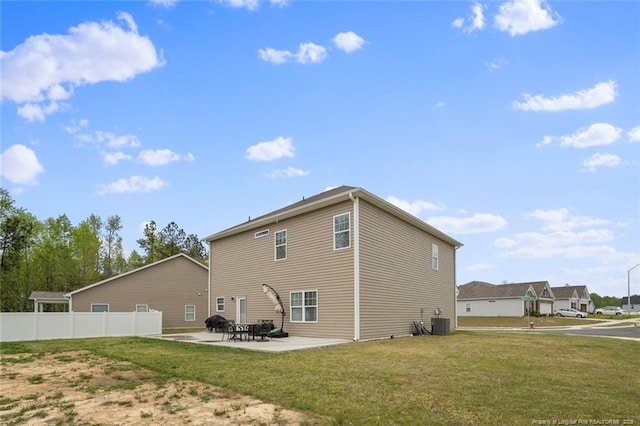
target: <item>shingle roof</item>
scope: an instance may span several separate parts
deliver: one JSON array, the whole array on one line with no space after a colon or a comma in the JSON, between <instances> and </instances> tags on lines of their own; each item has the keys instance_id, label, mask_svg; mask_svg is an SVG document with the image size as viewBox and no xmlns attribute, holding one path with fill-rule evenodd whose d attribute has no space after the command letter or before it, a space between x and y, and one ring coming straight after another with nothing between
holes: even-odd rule
<instances>
[{"instance_id":1,"label":"shingle roof","mask_svg":"<svg viewBox=\"0 0 640 426\"><path fill-rule=\"evenodd\" d=\"M33 300L51 300L66 301L69 299L65 297L63 292L36 291L33 291L28 299Z\"/></svg>"},{"instance_id":2,"label":"shingle roof","mask_svg":"<svg viewBox=\"0 0 640 426\"><path fill-rule=\"evenodd\" d=\"M572 298L575 290L580 298L580 294L577 290L577 287L585 287L583 286L561 286L559 287L552 287L553 292L557 300L558 299L567 299Z\"/></svg>"},{"instance_id":3,"label":"shingle roof","mask_svg":"<svg viewBox=\"0 0 640 426\"><path fill-rule=\"evenodd\" d=\"M284 207L235 226L226 229L204 238L205 242L210 242L273 223L331 205L351 199L360 198L405 221L435 236L457 248L463 246L461 243L439 230L394 205L359 187L343 185L320 193Z\"/></svg>"},{"instance_id":4,"label":"shingle roof","mask_svg":"<svg viewBox=\"0 0 640 426\"><path fill-rule=\"evenodd\" d=\"M473 281L459 286L458 300L476 299L518 298L526 295L531 288L536 296L540 296L545 286L548 286L548 282L544 281L520 283L502 284L498 285L479 281ZM548 298L553 298L551 294Z\"/></svg>"}]
</instances>

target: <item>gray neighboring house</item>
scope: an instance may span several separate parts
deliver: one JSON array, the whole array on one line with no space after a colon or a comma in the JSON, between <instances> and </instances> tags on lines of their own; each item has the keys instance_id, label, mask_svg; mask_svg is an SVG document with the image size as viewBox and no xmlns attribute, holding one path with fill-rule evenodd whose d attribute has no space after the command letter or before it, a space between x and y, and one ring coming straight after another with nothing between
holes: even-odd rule
<instances>
[{"instance_id":1,"label":"gray neighboring house","mask_svg":"<svg viewBox=\"0 0 640 426\"><path fill-rule=\"evenodd\" d=\"M637 296L631 296L630 299L631 305L628 304L628 296L626 296L622 297L621 304L621 308L626 311L632 313L640 313L640 296L636 295Z\"/></svg>"},{"instance_id":2,"label":"gray neighboring house","mask_svg":"<svg viewBox=\"0 0 640 426\"><path fill-rule=\"evenodd\" d=\"M509 317L521 317L527 315L532 311L536 311L543 315L553 315L554 307L554 293L547 281L504 284L494 284L477 281L473 281L460 286L457 301L458 316ZM535 297L537 300L522 300L528 297Z\"/></svg>"},{"instance_id":3,"label":"gray neighboring house","mask_svg":"<svg viewBox=\"0 0 640 426\"><path fill-rule=\"evenodd\" d=\"M66 294L69 299L70 312L133 312L162 311L162 328L203 327L208 313L208 267L181 253L156 262L73 291Z\"/></svg>"},{"instance_id":4,"label":"gray neighboring house","mask_svg":"<svg viewBox=\"0 0 640 426\"><path fill-rule=\"evenodd\" d=\"M586 285L579 285L575 286L568 286L552 287L555 298L554 309L567 308L572 308L584 312L593 313L595 309L595 305L591 299L588 291Z\"/></svg>"},{"instance_id":5,"label":"gray neighboring house","mask_svg":"<svg viewBox=\"0 0 640 426\"><path fill-rule=\"evenodd\" d=\"M282 319L262 290L262 283L272 286L281 297L285 310L284 330L294 336L343 338L356 341L411 334L413 321L423 319L427 324L436 308L442 309L442 317L451 319L451 327L455 327L456 251L462 244L407 212L361 188L348 186L341 186L313 196L205 238L210 250L210 280L212 312L242 323L272 318L279 328Z\"/></svg>"}]
</instances>

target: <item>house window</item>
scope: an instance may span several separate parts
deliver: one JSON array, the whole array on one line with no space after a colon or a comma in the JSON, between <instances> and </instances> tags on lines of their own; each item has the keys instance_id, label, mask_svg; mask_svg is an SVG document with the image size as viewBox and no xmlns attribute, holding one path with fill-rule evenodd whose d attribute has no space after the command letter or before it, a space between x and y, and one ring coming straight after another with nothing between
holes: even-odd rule
<instances>
[{"instance_id":1,"label":"house window","mask_svg":"<svg viewBox=\"0 0 640 426\"><path fill-rule=\"evenodd\" d=\"M185 321L195 321L195 316L196 306L194 305L185 305Z\"/></svg>"},{"instance_id":2,"label":"house window","mask_svg":"<svg viewBox=\"0 0 640 426\"><path fill-rule=\"evenodd\" d=\"M91 312L109 312L109 305L107 304L91 304Z\"/></svg>"},{"instance_id":3,"label":"house window","mask_svg":"<svg viewBox=\"0 0 640 426\"><path fill-rule=\"evenodd\" d=\"M438 245L434 244L432 244L432 269L437 270L439 269L439 258Z\"/></svg>"},{"instance_id":4,"label":"house window","mask_svg":"<svg viewBox=\"0 0 640 426\"><path fill-rule=\"evenodd\" d=\"M149 312L149 309L147 304L136 304L136 312Z\"/></svg>"},{"instance_id":5,"label":"house window","mask_svg":"<svg viewBox=\"0 0 640 426\"><path fill-rule=\"evenodd\" d=\"M286 259L287 255L287 230L283 230L275 233L275 260L281 260Z\"/></svg>"},{"instance_id":6,"label":"house window","mask_svg":"<svg viewBox=\"0 0 640 426\"><path fill-rule=\"evenodd\" d=\"M340 215L334 216L334 249L350 248L350 213L346 213Z\"/></svg>"},{"instance_id":7,"label":"house window","mask_svg":"<svg viewBox=\"0 0 640 426\"><path fill-rule=\"evenodd\" d=\"M265 230L264 230L257 232L254 234L254 238L259 238L270 235L269 234L269 230L267 229Z\"/></svg>"},{"instance_id":8,"label":"house window","mask_svg":"<svg viewBox=\"0 0 640 426\"><path fill-rule=\"evenodd\" d=\"M307 291L292 292L290 295L291 317L291 322L317 322L318 297L317 290Z\"/></svg>"},{"instance_id":9,"label":"house window","mask_svg":"<svg viewBox=\"0 0 640 426\"><path fill-rule=\"evenodd\" d=\"M466 303L465 306L465 311L467 312L471 312L471 303Z\"/></svg>"},{"instance_id":10,"label":"house window","mask_svg":"<svg viewBox=\"0 0 640 426\"><path fill-rule=\"evenodd\" d=\"M216 311L219 312L224 312L225 310L225 298L223 297L218 297L216 300Z\"/></svg>"}]
</instances>

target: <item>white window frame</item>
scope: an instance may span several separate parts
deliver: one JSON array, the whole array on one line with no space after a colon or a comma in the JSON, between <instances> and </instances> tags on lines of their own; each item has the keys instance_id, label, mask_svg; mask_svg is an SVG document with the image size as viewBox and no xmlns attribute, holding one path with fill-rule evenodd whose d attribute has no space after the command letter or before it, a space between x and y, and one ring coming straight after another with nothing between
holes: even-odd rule
<instances>
[{"instance_id":1,"label":"white window frame","mask_svg":"<svg viewBox=\"0 0 640 426\"><path fill-rule=\"evenodd\" d=\"M225 301L225 297L217 297L216 300L216 312L225 312L225 305L226 305Z\"/></svg>"},{"instance_id":2,"label":"white window frame","mask_svg":"<svg viewBox=\"0 0 640 426\"><path fill-rule=\"evenodd\" d=\"M109 304L107 303L92 303L91 306L91 312L100 313L105 312L109 312ZM95 311L94 308L96 306L106 306L106 310Z\"/></svg>"},{"instance_id":3,"label":"white window frame","mask_svg":"<svg viewBox=\"0 0 640 426\"><path fill-rule=\"evenodd\" d=\"M347 249L351 247L351 217L350 212L343 213L333 216L333 249L338 250ZM346 230L336 230L336 219L343 216L347 216L348 219L347 222L348 225ZM345 232L348 236L348 244L343 247L337 247L337 238L336 238L338 234L344 234Z\"/></svg>"},{"instance_id":4,"label":"white window frame","mask_svg":"<svg viewBox=\"0 0 640 426\"><path fill-rule=\"evenodd\" d=\"M432 244L431 259L432 257L432 269L435 270L439 270L439 249L437 244Z\"/></svg>"},{"instance_id":5,"label":"white window frame","mask_svg":"<svg viewBox=\"0 0 640 426\"><path fill-rule=\"evenodd\" d=\"M149 308L147 304L136 304L136 312L140 313L141 312L149 312ZM140 310L140 308L142 308L145 310Z\"/></svg>"},{"instance_id":6,"label":"white window frame","mask_svg":"<svg viewBox=\"0 0 640 426\"><path fill-rule=\"evenodd\" d=\"M287 231L285 228L284 230L276 231L274 234L274 258L276 261L285 260L287 259L287 248L288 238ZM278 248L280 247L284 247L284 257L280 258L278 258ZM284 243L278 244L278 235L284 233Z\"/></svg>"},{"instance_id":7,"label":"white window frame","mask_svg":"<svg viewBox=\"0 0 640 426\"><path fill-rule=\"evenodd\" d=\"M290 292L290 322L295 323L317 323L319 315L319 301L318 290L317 289L313 290L304 290L294 291ZM306 305L306 293L315 293L315 305ZM315 308L315 320L306 320L307 312L307 308ZM301 294L302 305L294 305L293 300L293 294ZM299 309L301 314L301 320L294 320L294 310L296 310Z\"/></svg>"},{"instance_id":8,"label":"white window frame","mask_svg":"<svg viewBox=\"0 0 640 426\"><path fill-rule=\"evenodd\" d=\"M269 235L269 229L264 229L266 230L259 231L254 234L254 238L256 239L264 237Z\"/></svg>"},{"instance_id":9,"label":"white window frame","mask_svg":"<svg viewBox=\"0 0 640 426\"><path fill-rule=\"evenodd\" d=\"M469 313L472 312L471 303L466 303L465 306L465 312Z\"/></svg>"},{"instance_id":10,"label":"white window frame","mask_svg":"<svg viewBox=\"0 0 640 426\"><path fill-rule=\"evenodd\" d=\"M185 321L188 322L195 321L196 319L196 305L192 304L187 304L189 305L185 305ZM193 309L193 313L189 312L189 308L192 307ZM190 316L192 313L193 317L191 319Z\"/></svg>"}]
</instances>

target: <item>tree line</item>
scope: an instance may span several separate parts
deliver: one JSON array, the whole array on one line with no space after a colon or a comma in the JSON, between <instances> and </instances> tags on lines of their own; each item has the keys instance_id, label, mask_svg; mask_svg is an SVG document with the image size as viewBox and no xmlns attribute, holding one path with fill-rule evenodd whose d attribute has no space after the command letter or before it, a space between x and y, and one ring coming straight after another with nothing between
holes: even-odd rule
<instances>
[{"instance_id":1,"label":"tree line","mask_svg":"<svg viewBox=\"0 0 640 426\"><path fill-rule=\"evenodd\" d=\"M195 234L188 234L173 221L160 229L153 220L145 226L142 237L136 241L142 251L133 250L129 255L124 252L120 233L123 227L121 218L117 215L108 216L105 220L94 214L74 226L65 214L41 221L24 209L17 206L7 190L0 188L0 312L21 312L33 310L33 301L29 300L32 291L70 292L83 287L180 253L206 264L207 256L205 245Z\"/></svg>"}]
</instances>

